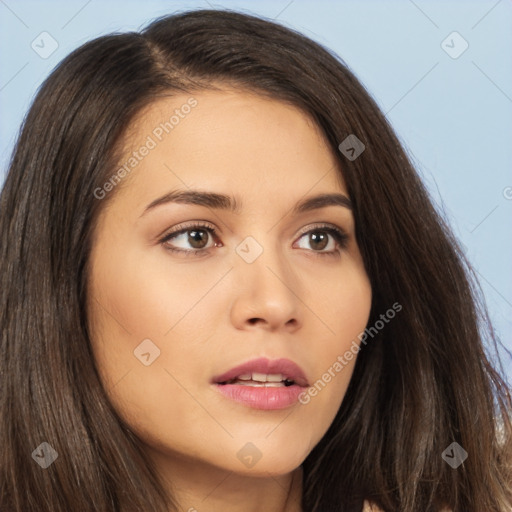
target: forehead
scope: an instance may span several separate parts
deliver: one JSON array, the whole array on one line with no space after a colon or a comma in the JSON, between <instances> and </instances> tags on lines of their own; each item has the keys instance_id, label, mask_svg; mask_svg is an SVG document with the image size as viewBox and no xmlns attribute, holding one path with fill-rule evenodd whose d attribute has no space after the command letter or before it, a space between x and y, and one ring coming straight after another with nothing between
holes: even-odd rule
<instances>
[{"instance_id":1,"label":"forehead","mask_svg":"<svg viewBox=\"0 0 512 512\"><path fill-rule=\"evenodd\" d=\"M338 191L346 193L339 162L321 130L308 115L296 107L279 101L266 98L252 92L234 89L221 91L211 90L160 98L139 113L126 132L121 165L126 165L130 172L120 187L129 192L148 196L150 191L162 193L166 187L198 187L215 191L231 191L235 194L252 197L264 195L269 200L282 194L300 197L310 192Z\"/></svg>"}]
</instances>

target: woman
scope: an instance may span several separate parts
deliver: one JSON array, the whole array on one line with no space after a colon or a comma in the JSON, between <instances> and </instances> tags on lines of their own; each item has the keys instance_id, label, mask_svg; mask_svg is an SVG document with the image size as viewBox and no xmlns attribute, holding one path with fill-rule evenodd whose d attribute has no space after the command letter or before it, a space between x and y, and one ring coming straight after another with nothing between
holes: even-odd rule
<instances>
[{"instance_id":1,"label":"woman","mask_svg":"<svg viewBox=\"0 0 512 512\"><path fill-rule=\"evenodd\" d=\"M510 392L484 350L484 341L495 341L469 265L445 222L440 218L392 130L367 92L338 58L305 37L270 21L234 12L202 10L164 17L141 32L103 36L80 47L64 60L41 87L24 123L1 197L1 368L0 435L2 441L0 511L17 511L325 511L506 511L512 506Z\"/></svg>"}]
</instances>

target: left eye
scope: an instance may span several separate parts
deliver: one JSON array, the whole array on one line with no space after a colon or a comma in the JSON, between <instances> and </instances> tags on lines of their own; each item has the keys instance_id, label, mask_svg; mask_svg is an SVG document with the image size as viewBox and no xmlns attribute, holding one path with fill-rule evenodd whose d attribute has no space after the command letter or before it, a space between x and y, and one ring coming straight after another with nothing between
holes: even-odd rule
<instances>
[{"instance_id":1,"label":"left eye","mask_svg":"<svg viewBox=\"0 0 512 512\"><path fill-rule=\"evenodd\" d=\"M324 230L316 229L308 232L302 235L299 239L300 240L308 236L307 243L312 244L312 247L321 251L325 249L327 253L328 252L334 250L336 247L336 242L340 242L336 238L336 234L330 232L326 229ZM306 247L300 247L303 248L308 248Z\"/></svg>"}]
</instances>

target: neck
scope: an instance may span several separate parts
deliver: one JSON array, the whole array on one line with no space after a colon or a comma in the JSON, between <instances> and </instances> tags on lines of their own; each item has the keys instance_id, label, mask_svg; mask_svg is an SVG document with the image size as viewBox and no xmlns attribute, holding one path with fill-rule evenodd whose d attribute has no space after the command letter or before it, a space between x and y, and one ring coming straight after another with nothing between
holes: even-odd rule
<instances>
[{"instance_id":1,"label":"neck","mask_svg":"<svg viewBox=\"0 0 512 512\"><path fill-rule=\"evenodd\" d=\"M302 512L302 467L298 467L293 471L284 475L267 475L257 477L246 474L241 474L197 461L183 458L173 458L172 461L160 454L152 453L152 457L156 464L158 472L162 478L170 494L179 506L179 510L185 512Z\"/></svg>"}]
</instances>

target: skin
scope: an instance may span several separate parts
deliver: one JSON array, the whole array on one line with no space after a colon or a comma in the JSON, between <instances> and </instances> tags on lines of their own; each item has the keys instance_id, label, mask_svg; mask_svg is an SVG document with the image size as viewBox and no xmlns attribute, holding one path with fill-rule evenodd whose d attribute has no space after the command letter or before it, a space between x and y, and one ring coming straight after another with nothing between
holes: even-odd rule
<instances>
[{"instance_id":1,"label":"skin","mask_svg":"<svg viewBox=\"0 0 512 512\"><path fill-rule=\"evenodd\" d=\"M316 382L352 344L366 327L371 307L371 288L356 241L352 210L341 206L331 206L295 215L290 212L297 201L321 193L347 193L334 156L316 125L297 108L237 89L193 93L198 105L158 142L114 191L110 191L95 230L88 290L88 312L94 357L110 401L123 419L140 438L183 511L300 511L302 462L327 431L343 399L352 374L356 356L306 406L298 403L283 410L258 410L225 398L210 382L211 378L255 357L289 358L303 369L310 384ZM127 133L123 163L146 141L149 134L193 95L178 95L158 100L140 114ZM150 202L177 188L202 190L235 195L243 205L239 214L195 205L168 203L143 212ZM165 243L159 242L164 234L189 221L203 221L216 228L217 236L204 232L201 244L192 245L187 233ZM332 235L325 247L310 241L309 225L325 235L318 222L341 227L349 235L346 248L339 247ZM264 250L254 262L248 263L234 251L247 236L252 236ZM146 367L133 353L144 339L149 339L160 349L160 356ZM236 455L250 441L262 455L255 465L248 468ZM205 246L203 255L174 254L165 245L188 250Z\"/></svg>"}]
</instances>

